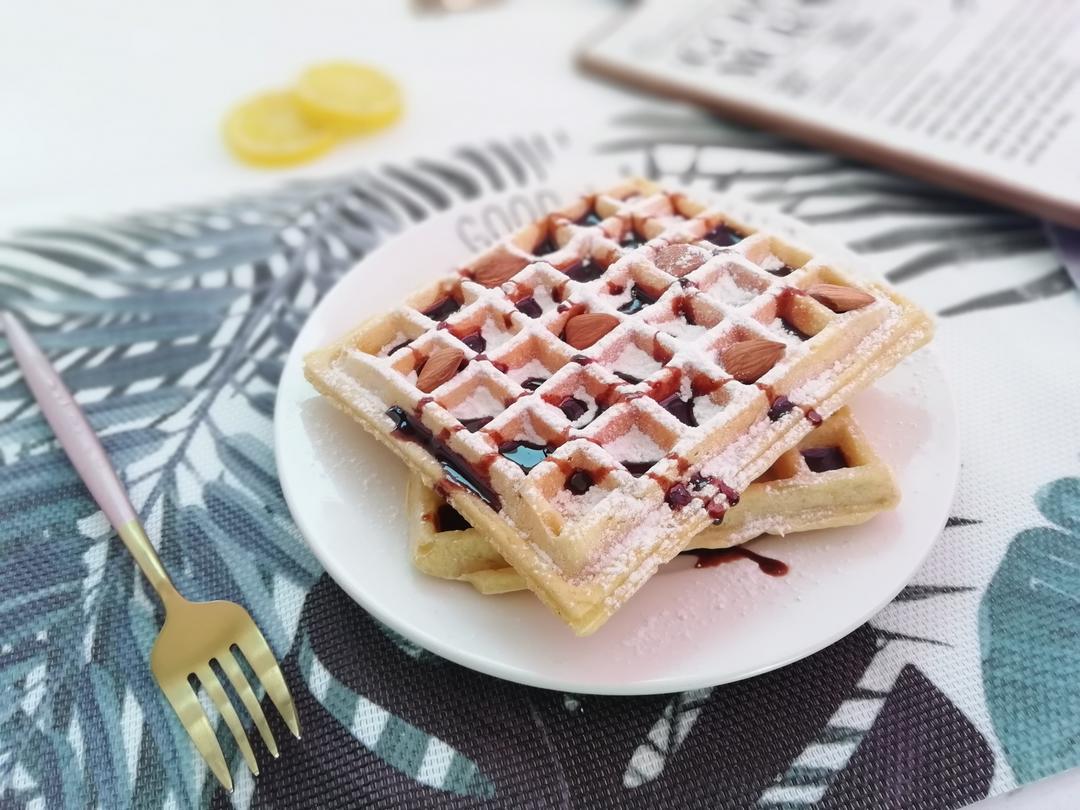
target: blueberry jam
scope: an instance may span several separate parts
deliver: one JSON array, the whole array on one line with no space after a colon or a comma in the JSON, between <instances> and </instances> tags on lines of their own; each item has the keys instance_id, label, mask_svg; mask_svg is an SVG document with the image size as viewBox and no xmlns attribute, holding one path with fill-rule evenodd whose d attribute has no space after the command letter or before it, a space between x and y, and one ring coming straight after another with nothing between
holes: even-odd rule
<instances>
[{"instance_id":1,"label":"blueberry jam","mask_svg":"<svg viewBox=\"0 0 1080 810\"><path fill-rule=\"evenodd\" d=\"M726 225L721 225L703 237L709 242L719 247L730 247L740 242L745 236L745 234L741 234Z\"/></svg>"},{"instance_id":2,"label":"blueberry jam","mask_svg":"<svg viewBox=\"0 0 1080 810\"><path fill-rule=\"evenodd\" d=\"M677 483L670 488L666 496L666 501L671 507L676 509L684 507L691 502L693 496L687 486L681 483Z\"/></svg>"},{"instance_id":3,"label":"blueberry jam","mask_svg":"<svg viewBox=\"0 0 1080 810\"><path fill-rule=\"evenodd\" d=\"M436 321L444 321L452 314L460 309L461 303L451 296L447 295L433 303L433 304L423 311L424 315Z\"/></svg>"},{"instance_id":4,"label":"blueberry jam","mask_svg":"<svg viewBox=\"0 0 1080 810\"><path fill-rule=\"evenodd\" d=\"M434 527L436 532L460 531L472 528L470 523L455 509L450 505L445 503L440 505L435 515L434 522Z\"/></svg>"},{"instance_id":5,"label":"blueberry jam","mask_svg":"<svg viewBox=\"0 0 1080 810\"><path fill-rule=\"evenodd\" d=\"M804 449L801 453L811 471L818 473L845 468L849 466L841 449L835 446Z\"/></svg>"},{"instance_id":6,"label":"blueberry jam","mask_svg":"<svg viewBox=\"0 0 1080 810\"><path fill-rule=\"evenodd\" d=\"M558 406L570 421L574 423L588 412L589 408L588 404L582 400L572 396L568 396L560 402Z\"/></svg>"},{"instance_id":7,"label":"blueberry jam","mask_svg":"<svg viewBox=\"0 0 1080 810\"><path fill-rule=\"evenodd\" d=\"M569 278L582 283L592 281L601 277L607 267L589 257L570 266L563 271Z\"/></svg>"},{"instance_id":8,"label":"blueberry jam","mask_svg":"<svg viewBox=\"0 0 1080 810\"><path fill-rule=\"evenodd\" d=\"M555 240L553 235L549 234L533 248L532 253L536 256L544 256L555 252L560 248Z\"/></svg>"},{"instance_id":9,"label":"blueberry jam","mask_svg":"<svg viewBox=\"0 0 1080 810\"><path fill-rule=\"evenodd\" d=\"M653 467L657 462L655 459L650 461L634 462L623 461L622 464L633 477L640 477Z\"/></svg>"},{"instance_id":10,"label":"blueberry jam","mask_svg":"<svg viewBox=\"0 0 1080 810\"><path fill-rule=\"evenodd\" d=\"M547 378L535 377L530 377L521 382L521 387L530 391L536 391L543 383L547 381Z\"/></svg>"},{"instance_id":11,"label":"blueberry jam","mask_svg":"<svg viewBox=\"0 0 1080 810\"><path fill-rule=\"evenodd\" d=\"M531 318L539 318L543 313L542 309L534 297L530 296L520 300L516 304L516 308L521 312Z\"/></svg>"},{"instance_id":12,"label":"blueberry jam","mask_svg":"<svg viewBox=\"0 0 1080 810\"><path fill-rule=\"evenodd\" d=\"M470 490L496 510L501 509L501 501L486 479L471 468L468 462L442 440L434 435L416 418L399 406L393 406L385 412L395 425L392 435L401 440L414 441L426 448L440 464L446 476L446 483Z\"/></svg>"},{"instance_id":13,"label":"blueberry jam","mask_svg":"<svg viewBox=\"0 0 1080 810\"><path fill-rule=\"evenodd\" d=\"M555 447L538 445L534 443L522 441L509 441L499 446L499 454L517 464L527 473L554 451Z\"/></svg>"},{"instance_id":14,"label":"blueberry jam","mask_svg":"<svg viewBox=\"0 0 1080 810\"><path fill-rule=\"evenodd\" d=\"M771 421L776 421L792 410L796 406L785 396L781 395L773 399L771 406L768 412L768 416Z\"/></svg>"},{"instance_id":15,"label":"blueberry jam","mask_svg":"<svg viewBox=\"0 0 1080 810\"><path fill-rule=\"evenodd\" d=\"M486 348L486 341L479 329L461 337L460 340L469 348L478 353L483 352Z\"/></svg>"},{"instance_id":16,"label":"blueberry jam","mask_svg":"<svg viewBox=\"0 0 1080 810\"><path fill-rule=\"evenodd\" d=\"M697 427L698 425L694 411L694 401L692 397L688 399L680 399L677 394L674 394L659 402L661 406L678 419L685 424L691 427Z\"/></svg>"},{"instance_id":17,"label":"blueberry jam","mask_svg":"<svg viewBox=\"0 0 1080 810\"><path fill-rule=\"evenodd\" d=\"M722 520L728 506L736 506L739 502L740 498L739 494L721 479L713 477L704 476L700 473L695 473L689 481L691 489L696 492L700 491L710 484L716 488L726 499L727 503L722 503L717 497L710 501L707 507L708 514L718 523Z\"/></svg>"},{"instance_id":18,"label":"blueberry jam","mask_svg":"<svg viewBox=\"0 0 1080 810\"><path fill-rule=\"evenodd\" d=\"M575 495L582 495L589 491L595 482L592 476L588 471L581 469L577 469L566 479L565 488Z\"/></svg>"},{"instance_id":19,"label":"blueberry jam","mask_svg":"<svg viewBox=\"0 0 1080 810\"><path fill-rule=\"evenodd\" d=\"M635 283L630 290L630 300L618 308L618 311L625 314L635 314L645 307L656 302L657 298L646 291L642 287Z\"/></svg>"},{"instance_id":20,"label":"blueberry jam","mask_svg":"<svg viewBox=\"0 0 1080 810\"><path fill-rule=\"evenodd\" d=\"M485 416L483 417L469 418L460 420L463 426L470 432L475 432L489 423L493 420L493 416Z\"/></svg>"}]
</instances>

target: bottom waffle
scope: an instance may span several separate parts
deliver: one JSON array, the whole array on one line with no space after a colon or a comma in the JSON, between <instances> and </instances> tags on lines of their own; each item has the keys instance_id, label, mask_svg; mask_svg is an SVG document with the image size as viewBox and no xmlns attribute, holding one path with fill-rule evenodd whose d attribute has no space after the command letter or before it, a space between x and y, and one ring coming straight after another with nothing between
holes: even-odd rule
<instances>
[{"instance_id":1,"label":"bottom waffle","mask_svg":"<svg viewBox=\"0 0 1080 810\"><path fill-rule=\"evenodd\" d=\"M798 446L782 455L768 471L747 488L737 506L727 511L722 524L705 529L690 542L691 548L722 548L738 545L763 534L779 535L862 523L882 511L895 507L900 496L891 472L870 445L847 408L841 409L806 436ZM466 581L486 595L525 589L524 580L470 524L435 492L412 475L407 492L412 558L417 569L431 576Z\"/></svg>"}]
</instances>

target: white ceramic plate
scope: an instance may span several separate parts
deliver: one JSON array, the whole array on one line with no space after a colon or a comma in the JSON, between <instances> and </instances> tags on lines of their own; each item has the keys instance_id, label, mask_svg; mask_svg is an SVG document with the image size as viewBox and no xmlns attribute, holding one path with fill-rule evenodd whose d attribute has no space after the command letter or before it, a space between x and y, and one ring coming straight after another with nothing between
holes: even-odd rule
<instances>
[{"instance_id":1,"label":"white ceramic plate","mask_svg":"<svg viewBox=\"0 0 1080 810\"><path fill-rule=\"evenodd\" d=\"M692 557L677 558L650 581L596 634L580 639L527 592L484 598L466 584L428 578L410 565L404 508L406 468L344 415L322 400L302 377L302 355L336 337L367 316L392 308L413 290L512 228L536 217L562 194L545 189L513 192L468 204L425 222L371 254L340 281L315 310L292 349L280 383L274 416L277 463L286 500L308 544L337 583L376 618L429 651L476 670L524 684L573 692L607 694L651 694L722 684L774 669L815 652L856 628L892 599L916 571L943 527L955 488L959 463L952 401L937 355L925 348L853 401L852 407L869 438L894 469L904 494L899 509L860 526L754 541L753 550L788 563L791 571L784 577L766 576L750 561L694 570ZM807 237L793 220L756 212L775 229ZM829 255L846 264L851 255L831 244Z\"/></svg>"}]
</instances>

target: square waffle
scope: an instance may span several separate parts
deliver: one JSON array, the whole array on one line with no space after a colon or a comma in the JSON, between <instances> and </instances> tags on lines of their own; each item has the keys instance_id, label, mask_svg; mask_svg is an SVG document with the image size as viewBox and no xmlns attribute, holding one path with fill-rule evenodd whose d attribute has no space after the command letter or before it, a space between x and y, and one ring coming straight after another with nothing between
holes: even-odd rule
<instances>
[{"instance_id":1,"label":"square waffle","mask_svg":"<svg viewBox=\"0 0 1080 810\"><path fill-rule=\"evenodd\" d=\"M305 374L315 387L396 453L487 537L536 594L580 635L594 631L667 560L728 509L738 494L856 391L867 385L929 339L933 328L928 316L883 283L859 281L800 246L647 181L635 180L580 199L517 232L462 267L305 359ZM581 498L562 498L572 480L589 482Z\"/></svg>"},{"instance_id":2,"label":"square waffle","mask_svg":"<svg viewBox=\"0 0 1080 810\"><path fill-rule=\"evenodd\" d=\"M887 465L879 458L847 409L843 408L806 436L797 446L781 455L768 471L751 484L718 524L708 527L689 542L690 549L730 548L764 534L782 535L862 523L899 503L899 490ZM417 476L411 476L407 493L407 515L409 520L412 559L417 568L430 576L465 581L486 595L525 589L523 577L505 562L492 545L434 490L424 485Z\"/></svg>"}]
</instances>

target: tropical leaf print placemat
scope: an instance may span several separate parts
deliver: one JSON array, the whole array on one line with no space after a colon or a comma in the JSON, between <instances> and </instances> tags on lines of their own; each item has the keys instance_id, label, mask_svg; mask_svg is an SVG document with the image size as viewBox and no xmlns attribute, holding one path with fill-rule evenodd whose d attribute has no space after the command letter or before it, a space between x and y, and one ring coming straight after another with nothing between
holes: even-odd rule
<instances>
[{"instance_id":1,"label":"tropical leaf print placemat","mask_svg":"<svg viewBox=\"0 0 1080 810\"><path fill-rule=\"evenodd\" d=\"M953 516L916 580L873 620L824 651L777 672L734 685L645 698L603 698L541 691L491 679L441 660L382 627L347 598L320 569L289 518L277 481L270 438L275 389L288 348L312 307L341 274L386 237L465 198L542 181L561 159L566 139L545 133L465 147L435 156L283 188L275 194L129 217L105 224L63 224L18 232L0 243L0 300L24 317L74 390L119 467L176 583L193 598L228 598L247 604L285 666L305 724L302 742L279 732L283 753L256 781L238 766L236 792L220 792L156 688L146 665L160 610L64 458L0 343L0 805L7 807L502 807L952 808L1080 764L1080 428L1072 413L1080 367L1080 300L1031 219L675 108L648 107L620 116L596 143L578 132L600 165L705 187L736 190L813 222L877 261L895 283L940 315L939 339L960 413L963 471Z\"/></svg>"}]
</instances>

